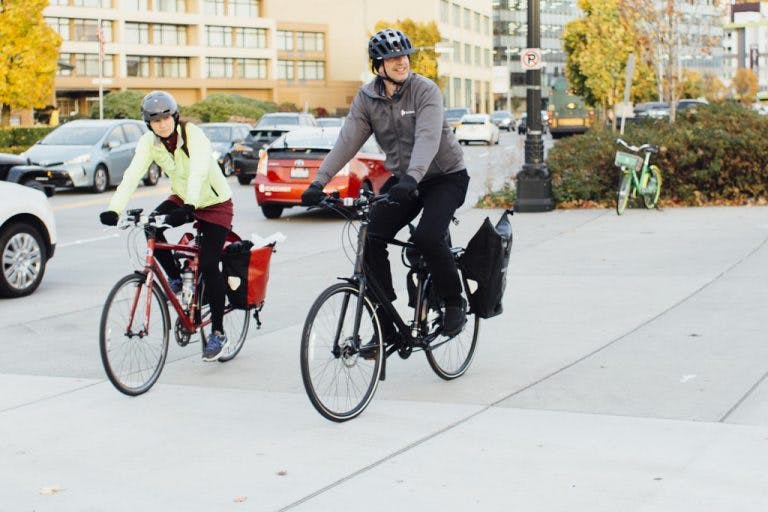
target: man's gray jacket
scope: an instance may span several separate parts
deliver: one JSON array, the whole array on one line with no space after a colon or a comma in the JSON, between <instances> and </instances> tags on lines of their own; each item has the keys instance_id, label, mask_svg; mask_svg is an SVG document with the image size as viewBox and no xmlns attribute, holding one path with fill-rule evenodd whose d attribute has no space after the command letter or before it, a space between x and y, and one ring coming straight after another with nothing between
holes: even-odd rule
<instances>
[{"instance_id":1,"label":"man's gray jacket","mask_svg":"<svg viewBox=\"0 0 768 512\"><path fill-rule=\"evenodd\" d=\"M324 185L352 158L372 133L386 155L385 167L397 176L407 173L418 182L465 169L462 150L444 116L441 92L433 81L412 72L393 98L386 98L381 77L377 78L361 87L355 97L334 147L324 160L316 176L316 181Z\"/></svg>"}]
</instances>

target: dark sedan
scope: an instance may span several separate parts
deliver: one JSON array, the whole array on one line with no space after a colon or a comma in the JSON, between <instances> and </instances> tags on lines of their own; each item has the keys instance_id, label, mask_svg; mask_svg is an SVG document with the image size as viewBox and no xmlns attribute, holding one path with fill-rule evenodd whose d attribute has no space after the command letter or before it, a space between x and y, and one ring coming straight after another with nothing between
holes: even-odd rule
<instances>
[{"instance_id":1,"label":"dark sedan","mask_svg":"<svg viewBox=\"0 0 768 512\"><path fill-rule=\"evenodd\" d=\"M56 186L55 177L44 168L34 165L30 165L28 160L18 155L6 153L0 153L0 181L6 181L31 187L43 191L49 197L53 195Z\"/></svg>"}]
</instances>

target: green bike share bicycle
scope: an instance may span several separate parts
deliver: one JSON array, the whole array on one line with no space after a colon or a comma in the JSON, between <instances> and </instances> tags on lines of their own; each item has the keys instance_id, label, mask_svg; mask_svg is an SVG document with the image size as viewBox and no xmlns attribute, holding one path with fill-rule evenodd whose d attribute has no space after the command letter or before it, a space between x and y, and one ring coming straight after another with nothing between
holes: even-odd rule
<instances>
[{"instance_id":1,"label":"green bike share bicycle","mask_svg":"<svg viewBox=\"0 0 768 512\"><path fill-rule=\"evenodd\" d=\"M651 155L659 152L658 146L650 144L644 144L638 147L630 145L619 137L616 142L631 152L617 151L614 163L621 171L616 206L617 214L621 215L625 210L631 197L636 198L638 194L642 197L643 205L649 209L657 207L662 183L661 171L658 166L649 163ZM642 157L637 153L643 153Z\"/></svg>"}]
</instances>

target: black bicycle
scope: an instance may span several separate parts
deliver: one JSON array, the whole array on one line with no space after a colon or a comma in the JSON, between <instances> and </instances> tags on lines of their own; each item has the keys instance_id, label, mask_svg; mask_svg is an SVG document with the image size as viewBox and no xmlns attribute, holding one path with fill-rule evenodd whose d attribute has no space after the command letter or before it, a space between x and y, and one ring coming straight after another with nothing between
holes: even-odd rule
<instances>
[{"instance_id":1,"label":"black bicycle","mask_svg":"<svg viewBox=\"0 0 768 512\"><path fill-rule=\"evenodd\" d=\"M342 200L328 195L319 205L338 213L347 219L345 226L350 239L355 240L351 233L356 229L356 248L353 274L324 290L314 302L306 319L302 334L300 358L303 383L311 403L322 416L332 421L341 422L357 417L367 406L375 393L379 381L385 379L387 358L395 353L405 360L414 352L423 351L433 372L445 380L452 380L464 374L470 366L476 348L480 319L469 310L466 327L458 335L449 338L441 334L443 321L442 302L433 292L431 276L423 257L412 243L394 239L386 240L388 244L402 247L403 263L411 269L408 274L409 306L414 308L412 316L406 321L382 294L378 285L364 270L364 253L371 207L378 202L388 200L386 195L376 196L362 191L360 198ZM382 343L382 317L393 319L396 331L396 341L386 345ZM451 251L460 270L463 247L453 247ZM465 290L469 290L466 278L462 276Z\"/></svg>"}]
</instances>

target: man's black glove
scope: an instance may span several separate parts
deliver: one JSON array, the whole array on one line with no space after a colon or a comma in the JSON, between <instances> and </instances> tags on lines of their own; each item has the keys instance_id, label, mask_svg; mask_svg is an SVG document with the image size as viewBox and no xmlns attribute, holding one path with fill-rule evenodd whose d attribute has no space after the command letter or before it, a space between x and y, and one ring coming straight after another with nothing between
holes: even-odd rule
<instances>
[{"instance_id":1,"label":"man's black glove","mask_svg":"<svg viewBox=\"0 0 768 512\"><path fill-rule=\"evenodd\" d=\"M410 200L414 195L417 189L417 182L413 177L407 174L403 174L399 179L398 182L389 189L388 193L390 201L402 204Z\"/></svg>"},{"instance_id":2,"label":"man's black glove","mask_svg":"<svg viewBox=\"0 0 768 512\"><path fill-rule=\"evenodd\" d=\"M109 210L100 213L100 221L103 225L112 226L116 226L119 218L118 214L113 211Z\"/></svg>"},{"instance_id":3,"label":"man's black glove","mask_svg":"<svg viewBox=\"0 0 768 512\"><path fill-rule=\"evenodd\" d=\"M301 198L301 202L302 206L314 206L320 203L320 201L326 196L323 192L323 186L319 182L315 181L302 193Z\"/></svg>"},{"instance_id":4,"label":"man's black glove","mask_svg":"<svg viewBox=\"0 0 768 512\"><path fill-rule=\"evenodd\" d=\"M192 214L194 210L194 206L185 203L183 206L177 208L166 215L165 223L174 227L180 226L193 220Z\"/></svg>"}]
</instances>

